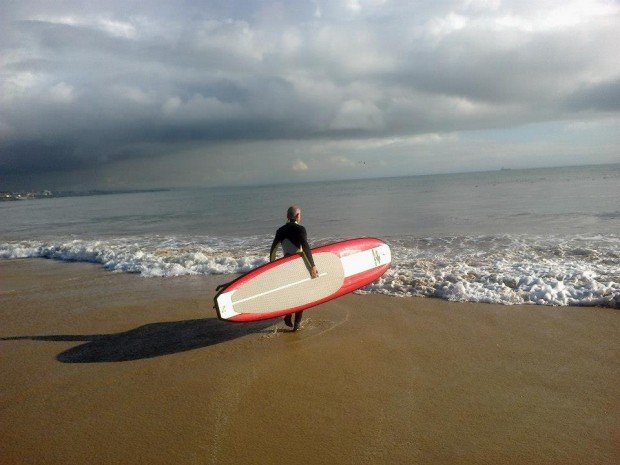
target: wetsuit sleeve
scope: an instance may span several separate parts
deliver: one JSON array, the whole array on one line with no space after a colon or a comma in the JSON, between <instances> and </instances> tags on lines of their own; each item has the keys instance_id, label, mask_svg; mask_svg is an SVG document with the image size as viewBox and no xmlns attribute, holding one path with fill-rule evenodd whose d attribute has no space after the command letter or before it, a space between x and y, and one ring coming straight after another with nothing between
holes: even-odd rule
<instances>
[{"instance_id":1,"label":"wetsuit sleeve","mask_svg":"<svg viewBox=\"0 0 620 465\"><path fill-rule=\"evenodd\" d=\"M301 238L300 236L301 242L301 246L304 253L304 256L307 261L311 267L315 266L313 259L311 250L307 240L307 233L304 227L301 227Z\"/></svg>"},{"instance_id":2,"label":"wetsuit sleeve","mask_svg":"<svg viewBox=\"0 0 620 465\"><path fill-rule=\"evenodd\" d=\"M274 261L276 258L277 247L281 241L282 240L280 236L280 230L279 228L272 243L270 251L270 262Z\"/></svg>"}]
</instances>

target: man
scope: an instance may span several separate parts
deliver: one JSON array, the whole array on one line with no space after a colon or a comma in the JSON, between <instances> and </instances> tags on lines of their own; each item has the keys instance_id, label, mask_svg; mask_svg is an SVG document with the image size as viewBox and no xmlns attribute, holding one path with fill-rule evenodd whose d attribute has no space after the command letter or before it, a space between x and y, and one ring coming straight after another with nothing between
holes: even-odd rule
<instances>
[{"instance_id":1,"label":"man","mask_svg":"<svg viewBox=\"0 0 620 465\"><path fill-rule=\"evenodd\" d=\"M307 267L309 268L312 279L317 278L319 274L317 269L314 263L310 247L308 243L306 229L299 224L301 221L301 209L297 206L290 206L287 211L287 216L288 222L277 230L270 252L270 261L276 260L276 252L278 244L281 244L285 257L301 253ZM295 321L293 326L291 319L291 314L285 315L284 320L286 325L293 328L293 331L297 331L301 322L303 311L295 312Z\"/></svg>"}]
</instances>

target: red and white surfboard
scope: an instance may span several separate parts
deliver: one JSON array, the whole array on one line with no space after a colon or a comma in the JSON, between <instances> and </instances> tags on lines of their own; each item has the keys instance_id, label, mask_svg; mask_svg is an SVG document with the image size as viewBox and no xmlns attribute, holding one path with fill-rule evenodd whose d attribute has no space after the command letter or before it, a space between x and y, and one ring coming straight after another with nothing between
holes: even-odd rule
<instances>
[{"instance_id":1,"label":"red and white surfboard","mask_svg":"<svg viewBox=\"0 0 620 465\"><path fill-rule=\"evenodd\" d=\"M269 319L309 308L351 292L373 282L386 272L391 262L391 252L389 246L380 240L373 238L359 238L331 244L313 249L312 255L320 277L312 279L303 259L299 254L277 260L250 271L224 287L215 297L215 305L219 319L241 322Z\"/></svg>"}]
</instances>

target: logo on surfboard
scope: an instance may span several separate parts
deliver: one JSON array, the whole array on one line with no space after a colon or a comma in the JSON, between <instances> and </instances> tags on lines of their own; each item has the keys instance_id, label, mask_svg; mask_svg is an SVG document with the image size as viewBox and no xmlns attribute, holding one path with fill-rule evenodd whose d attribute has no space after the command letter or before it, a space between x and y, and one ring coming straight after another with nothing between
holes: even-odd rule
<instances>
[{"instance_id":1,"label":"logo on surfboard","mask_svg":"<svg viewBox=\"0 0 620 465\"><path fill-rule=\"evenodd\" d=\"M379 266L381 262L381 258L377 249L372 249L373 258L374 260L375 266Z\"/></svg>"}]
</instances>

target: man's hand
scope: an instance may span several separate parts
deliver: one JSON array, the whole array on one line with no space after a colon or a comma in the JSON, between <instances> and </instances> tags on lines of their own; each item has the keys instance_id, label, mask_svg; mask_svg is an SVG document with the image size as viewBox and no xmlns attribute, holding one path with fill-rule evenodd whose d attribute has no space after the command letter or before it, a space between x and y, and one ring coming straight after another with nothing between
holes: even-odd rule
<instances>
[{"instance_id":1,"label":"man's hand","mask_svg":"<svg viewBox=\"0 0 620 465\"><path fill-rule=\"evenodd\" d=\"M317 267L315 266L314 265L311 269L311 275L312 279L318 278L319 277L319 273Z\"/></svg>"}]
</instances>

